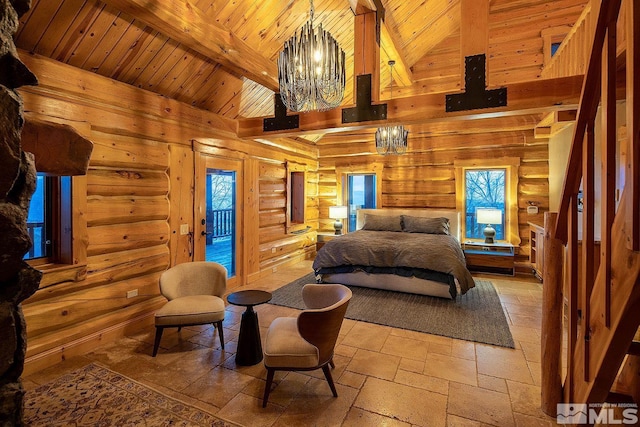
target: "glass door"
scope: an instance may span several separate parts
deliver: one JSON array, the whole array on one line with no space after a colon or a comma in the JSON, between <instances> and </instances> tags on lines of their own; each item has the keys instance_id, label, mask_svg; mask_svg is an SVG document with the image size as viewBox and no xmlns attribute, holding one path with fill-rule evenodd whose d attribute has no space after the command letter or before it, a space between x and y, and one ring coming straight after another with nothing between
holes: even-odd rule
<instances>
[{"instance_id":1,"label":"glass door","mask_svg":"<svg viewBox=\"0 0 640 427\"><path fill-rule=\"evenodd\" d=\"M242 161L218 158L201 154L196 161L196 183L195 244L194 261L214 261L226 267L228 275L228 286L234 286L242 281L243 267L241 262L242 258L241 230L242 222Z\"/></svg>"},{"instance_id":2,"label":"glass door","mask_svg":"<svg viewBox=\"0 0 640 427\"><path fill-rule=\"evenodd\" d=\"M376 195L376 174L349 174L347 177L347 195L348 217L348 231L352 231L356 230L356 214L357 210L363 208L367 209L372 208L376 208L377 204Z\"/></svg>"},{"instance_id":3,"label":"glass door","mask_svg":"<svg viewBox=\"0 0 640 427\"><path fill-rule=\"evenodd\" d=\"M225 266L229 277L235 276L236 270L236 250L235 246L236 234L236 172L232 170L223 170L207 168L205 184L206 213L205 248L205 261L214 261Z\"/></svg>"}]
</instances>

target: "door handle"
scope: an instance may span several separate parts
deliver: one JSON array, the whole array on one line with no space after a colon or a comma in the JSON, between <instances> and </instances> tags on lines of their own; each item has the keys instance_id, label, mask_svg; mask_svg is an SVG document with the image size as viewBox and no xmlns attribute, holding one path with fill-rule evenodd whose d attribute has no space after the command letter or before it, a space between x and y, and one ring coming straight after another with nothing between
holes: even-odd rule
<instances>
[{"instance_id":1,"label":"door handle","mask_svg":"<svg viewBox=\"0 0 640 427\"><path fill-rule=\"evenodd\" d=\"M203 236L213 234L212 232L207 232L203 230L202 232L201 230L201 235Z\"/></svg>"}]
</instances>

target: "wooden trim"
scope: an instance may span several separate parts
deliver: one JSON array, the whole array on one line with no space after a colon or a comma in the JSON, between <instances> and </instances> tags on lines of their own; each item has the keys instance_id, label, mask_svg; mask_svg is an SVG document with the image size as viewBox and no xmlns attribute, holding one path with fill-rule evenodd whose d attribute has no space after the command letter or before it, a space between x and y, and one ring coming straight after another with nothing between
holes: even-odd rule
<instances>
[{"instance_id":1,"label":"wooden trim","mask_svg":"<svg viewBox=\"0 0 640 427\"><path fill-rule=\"evenodd\" d=\"M63 344L26 358L22 375L27 376L68 359L73 356L81 356L94 349L104 343L111 342L147 327L151 328L154 323L154 310L124 321L91 334Z\"/></svg>"},{"instance_id":2,"label":"wooden trim","mask_svg":"<svg viewBox=\"0 0 640 427\"><path fill-rule=\"evenodd\" d=\"M306 228L307 213L306 204L306 186L307 178L306 173L307 169L306 165L291 161L286 161L286 188L285 192L286 208L286 222L285 227L286 233L290 233L294 231L302 230ZM302 210L301 217L303 221L293 221L292 216L295 212L298 217L300 208ZM292 175L301 173L303 177L294 179ZM301 189L303 193L302 196L298 195ZM293 188L295 184L298 188ZM293 197L295 192L295 200Z\"/></svg>"},{"instance_id":3,"label":"wooden trim","mask_svg":"<svg viewBox=\"0 0 640 427\"><path fill-rule=\"evenodd\" d=\"M458 160L454 161L455 176L456 182L456 208L464 217L465 207L465 200L464 171L468 169L491 169L504 168L507 170L505 182L506 189L505 224L506 222L505 240L517 247L521 242L519 231L519 219L518 196L520 158L510 157L490 159ZM465 239L466 231L466 225L464 220L461 220L460 233L461 239Z\"/></svg>"},{"instance_id":4,"label":"wooden trim","mask_svg":"<svg viewBox=\"0 0 640 427\"><path fill-rule=\"evenodd\" d=\"M342 109L338 108L324 112L311 112L300 115L300 125L298 129L281 131L264 132L262 117L238 119L238 136L242 138L261 138L279 136L299 136L304 133L316 133L320 130L330 132L341 132L359 129L379 127L380 125L424 123L447 120L474 120L499 116L509 116L533 113L547 113L551 110L576 109L583 77L579 76L568 77L509 84L505 86L508 92L508 106L469 111L445 112L445 93L426 94L386 100L388 116L386 120L342 124ZM352 104L343 108L352 108Z\"/></svg>"}]
</instances>

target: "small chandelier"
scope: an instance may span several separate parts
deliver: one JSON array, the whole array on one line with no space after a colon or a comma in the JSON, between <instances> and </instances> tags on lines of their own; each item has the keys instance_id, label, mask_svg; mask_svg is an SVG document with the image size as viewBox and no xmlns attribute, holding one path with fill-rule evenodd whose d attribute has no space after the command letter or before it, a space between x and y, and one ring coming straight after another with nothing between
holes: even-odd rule
<instances>
[{"instance_id":1,"label":"small chandelier","mask_svg":"<svg viewBox=\"0 0 640 427\"><path fill-rule=\"evenodd\" d=\"M376 150L380 155L395 154L399 155L406 153L408 132L402 125L397 125L395 126L389 126L378 128L375 134ZM391 100L393 97L393 66L395 65L395 61L391 60L387 63L391 66Z\"/></svg>"},{"instance_id":2,"label":"small chandelier","mask_svg":"<svg viewBox=\"0 0 640 427\"><path fill-rule=\"evenodd\" d=\"M324 111L340 106L343 99L345 87L345 54L336 41L329 32L322 30L322 23L315 29L313 25L314 11L313 0L310 0L310 20L301 28L299 36L297 33L285 43L283 50L278 57L278 74L280 95L284 104L292 112Z\"/></svg>"}]
</instances>

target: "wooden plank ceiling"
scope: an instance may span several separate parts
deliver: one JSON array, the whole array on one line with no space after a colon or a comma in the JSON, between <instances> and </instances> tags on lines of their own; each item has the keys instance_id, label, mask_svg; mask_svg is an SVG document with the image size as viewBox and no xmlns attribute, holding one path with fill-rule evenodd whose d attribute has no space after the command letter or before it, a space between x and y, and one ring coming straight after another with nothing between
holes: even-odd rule
<instances>
[{"instance_id":1,"label":"wooden plank ceiling","mask_svg":"<svg viewBox=\"0 0 640 427\"><path fill-rule=\"evenodd\" d=\"M283 44L308 20L309 4L306 0L131 0L32 0L32 9L21 18L21 25L15 37L19 48L193 105L233 119L273 115L273 90L277 84L276 61ZM382 0L385 11L381 57L381 100L390 99L388 59L397 59L407 70L394 81L393 98L460 90L460 0ZM538 79L543 65L543 57L541 31L546 28L574 24L588 0L491 0L489 23L488 84L494 86ZM348 82L344 104L353 104L354 11L361 7L376 6L371 0L314 0L316 20L336 38L346 53ZM505 132L535 124L540 118L537 114L505 122ZM465 132L461 127L411 125L410 132ZM477 132L489 123L471 127L469 132ZM306 135L307 140L316 141L320 137Z\"/></svg>"}]
</instances>

